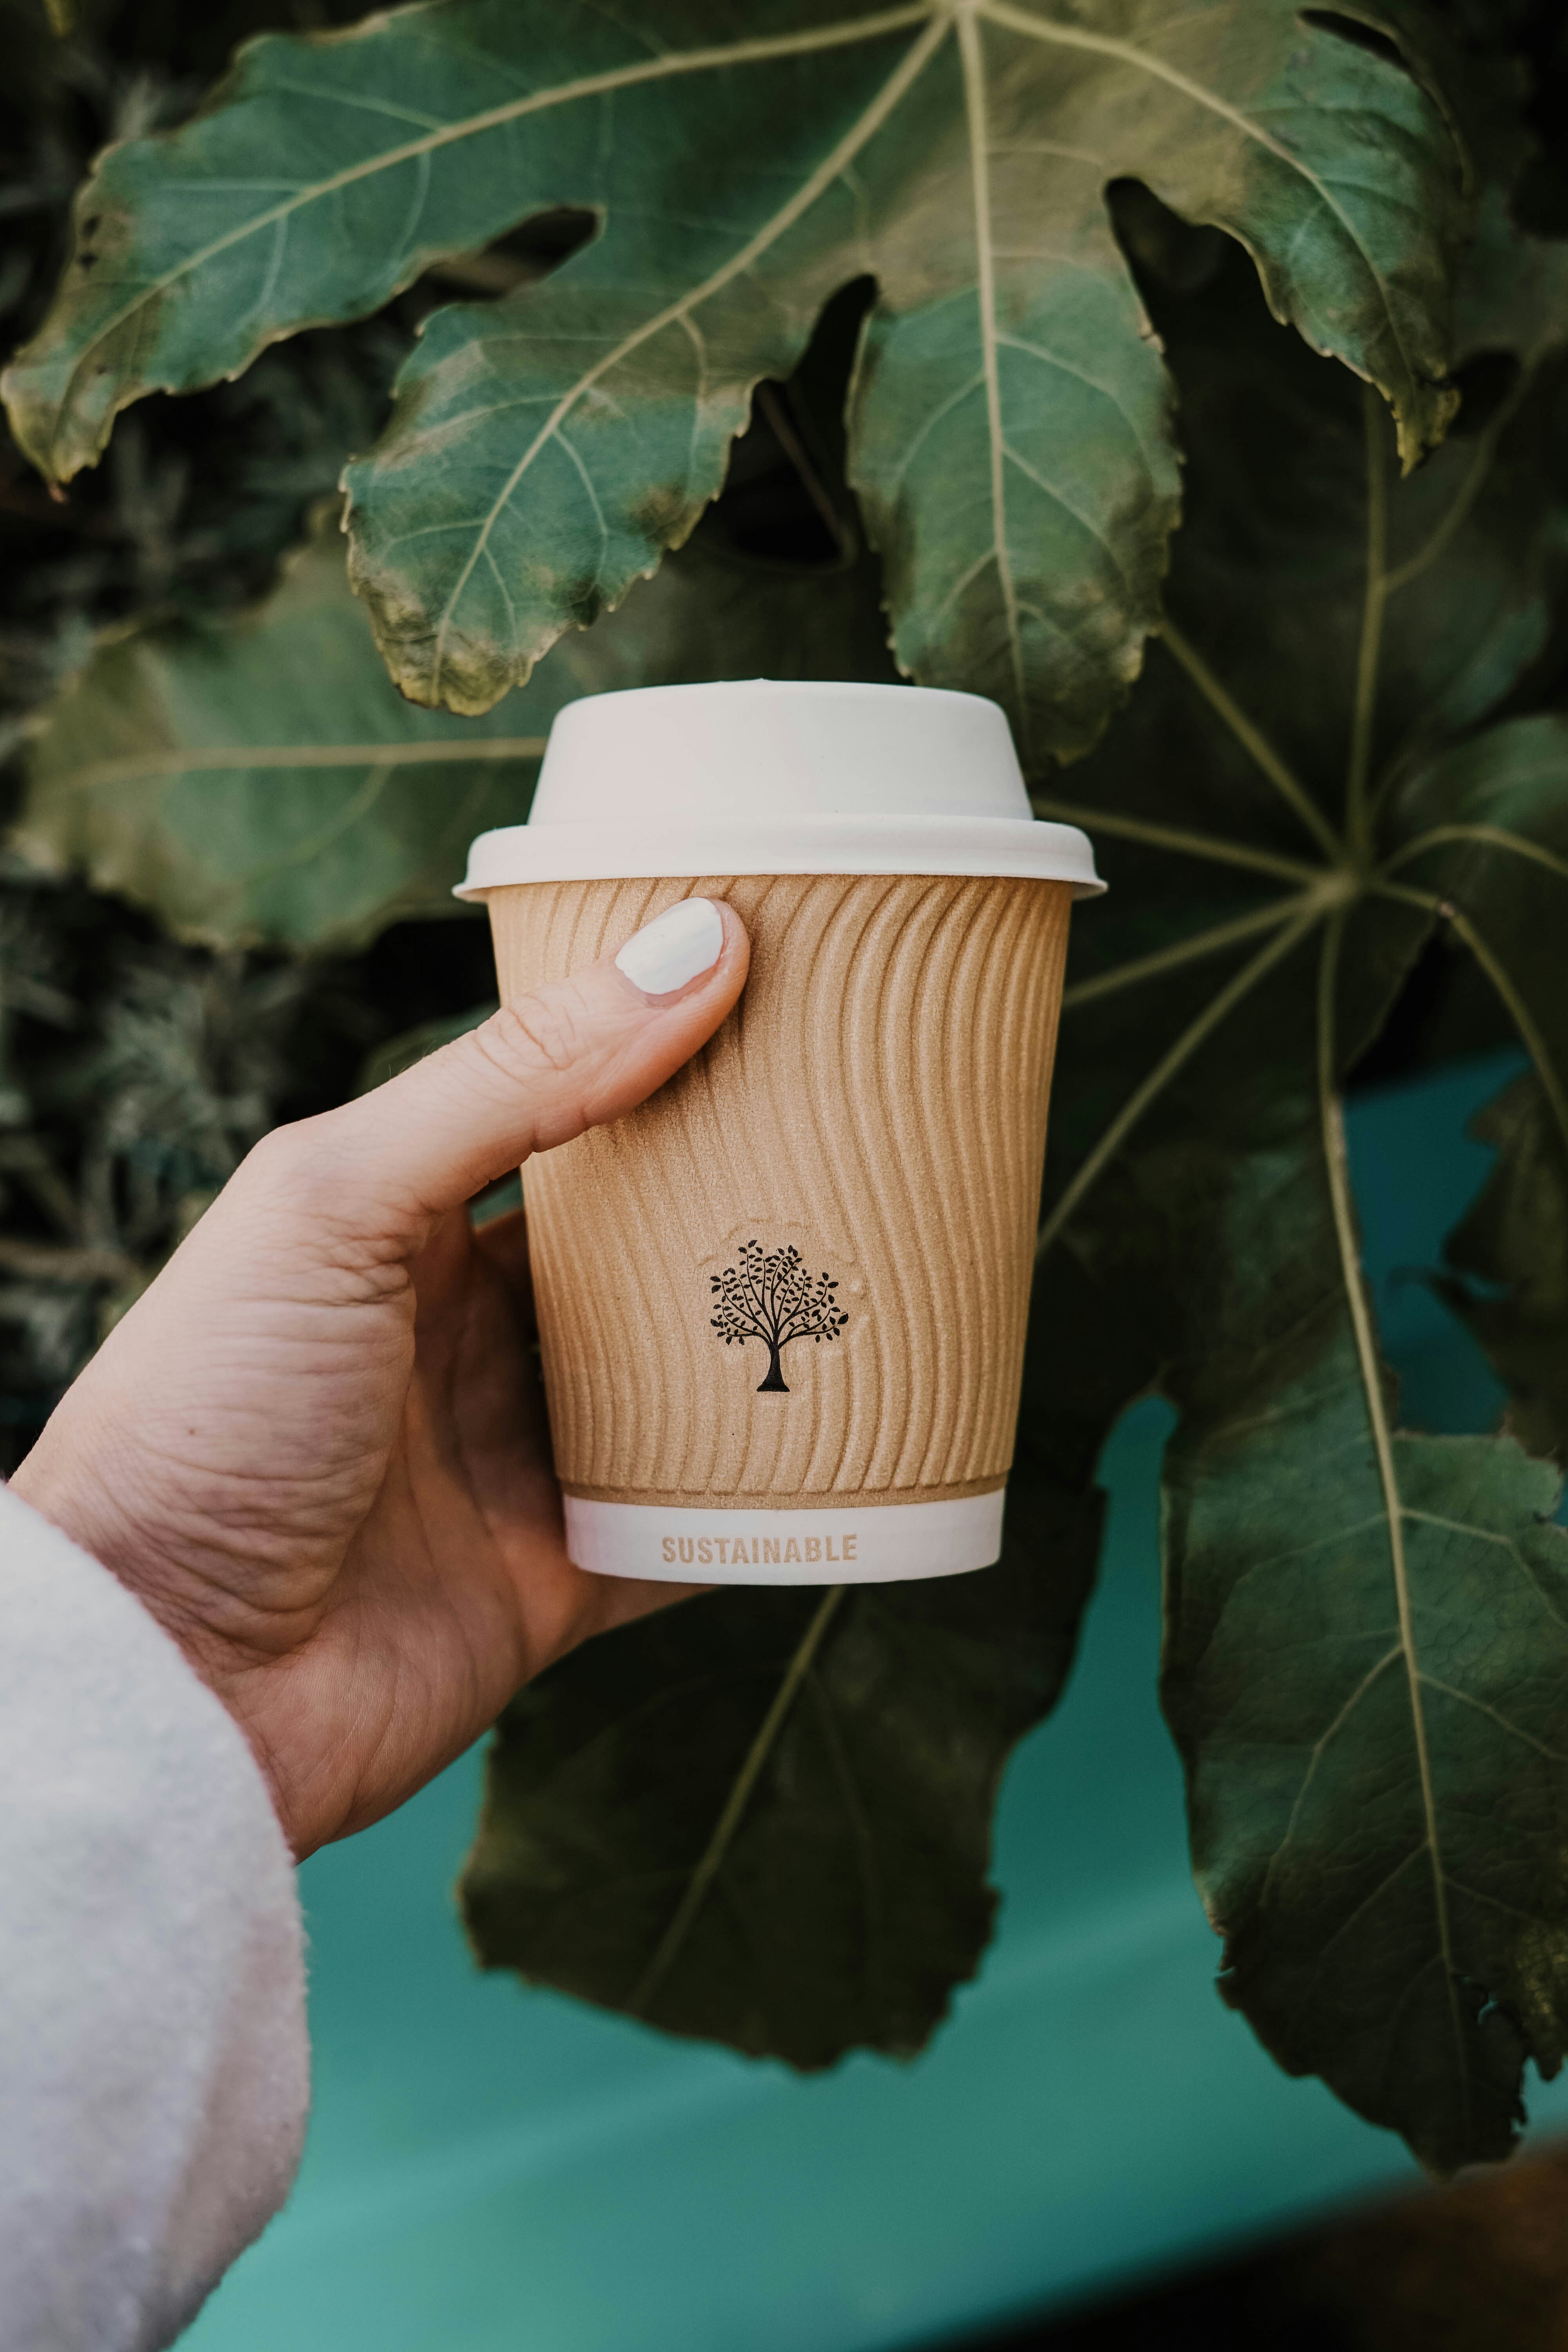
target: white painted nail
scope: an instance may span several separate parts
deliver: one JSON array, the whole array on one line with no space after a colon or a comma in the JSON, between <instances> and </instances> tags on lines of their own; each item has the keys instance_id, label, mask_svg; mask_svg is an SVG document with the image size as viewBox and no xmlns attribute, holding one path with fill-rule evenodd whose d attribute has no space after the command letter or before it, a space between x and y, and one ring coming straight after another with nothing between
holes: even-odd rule
<instances>
[{"instance_id":1,"label":"white painted nail","mask_svg":"<svg viewBox=\"0 0 1568 2352\"><path fill-rule=\"evenodd\" d=\"M626 941L615 958L616 966L636 987L648 996L663 996L681 988L716 963L723 948L724 930L718 907L710 899L696 898L680 901L667 909Z\"/></svg>"}]
</instances>

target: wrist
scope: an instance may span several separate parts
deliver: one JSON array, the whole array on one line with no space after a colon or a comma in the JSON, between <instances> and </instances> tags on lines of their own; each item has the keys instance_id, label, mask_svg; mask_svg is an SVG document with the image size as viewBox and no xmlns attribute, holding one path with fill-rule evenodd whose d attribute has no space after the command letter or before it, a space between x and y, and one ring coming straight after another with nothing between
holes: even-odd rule
<instances>
[{"instance_id":1,"label":"wrist","mask_svg":"<svg viewBox=\"0 0 1568 2352\"><path fill-rule=\"evenodd\" d=\"M125 1502L96 1468L85 1465L79 1450L51 1422L8 1482L9 1489L114 1578L149 1614L179 1652L188 1668L213 1693L244 1735L266 1782L274 1811L292 1848L298 1851L277 1775L252 1731L247 1704L249 1662L237 1657L233 1645L197 1621L178 1602L177 1581Z\"/></svg>"},{"instance_id":2,"label":"wrist","mask_svg":"<svg viewBox=\"0 0 1568 2352\"><path fill-rule=\"evenodd\" d=\"M9 1480L10 1489L72 1541L134 1590L134 1580L123 1575L113 1556L123 1551L127 1531L123 1517L93 1473L77 1466L55 1433L49 1423Z\"/></svg>"}]
</instances>

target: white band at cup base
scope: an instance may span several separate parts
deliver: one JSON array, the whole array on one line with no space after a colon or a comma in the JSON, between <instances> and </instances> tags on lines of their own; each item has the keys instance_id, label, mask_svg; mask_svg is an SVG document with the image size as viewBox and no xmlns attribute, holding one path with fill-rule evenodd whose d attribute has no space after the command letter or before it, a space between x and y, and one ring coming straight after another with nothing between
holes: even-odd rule
<instances>
[{"instance_id":1,"label":"white band at cup base","mask_svg":"<svg viewBox=\"0 0 1568 2352\"><path fill-rule=\"evenodd\" d=\"M900 1505L763 1509L690 1508L564 1497L567 1550L574 1562L589 1571L658 1580L723 1585L816 1586L905 1580L965 1572L994 1564L1001 1551L1005 1489L990 1493Z\"/></svg>"}]
</instances>

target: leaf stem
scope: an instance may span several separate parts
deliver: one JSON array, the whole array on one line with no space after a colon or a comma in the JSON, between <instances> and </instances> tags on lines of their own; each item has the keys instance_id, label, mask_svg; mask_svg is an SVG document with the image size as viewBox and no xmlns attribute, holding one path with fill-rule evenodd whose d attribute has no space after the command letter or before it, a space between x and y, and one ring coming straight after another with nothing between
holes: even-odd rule
<instances>
[{"instance_id":1,"label":"leaf stem","mask_svg":"<svg viewBox=\"0 0 1568 2352\"><path fill-rule=\"evenodd\" d=\"M1536 864L1563 880L1568 880L1568 861L1535 843L1503 827L1482 824L1450 824L1436 826L1407 843L1385 859L1380 871L1384 876L1429 849L1447 842L1472 841L1521 856Z\"/></svg>"},{"instance_id":2,"label":"leaf stem","mask_svg":"<svg viewBox=\"0 0 1568 2352\"><path fill-rule=\"evenodd\" d=\"M1163 624L1160 636L1205 699L1335 865L1343 862L1342 844L1298 778L1207 666L1179 628L1167 617Z\"/></svg>"},{"instance_id":3,"label":"leaf stem","mask_svg":"<svg viewBox=\"0 0 1568 2352\"><path fill-rule=\"evenodd\" d=\"M1364 856L1370 849L1368 793L1371 773L1383 623L1389 587L1386 562L1388 488L1384 415L1375 393L1370 385L1363 386L1367 485L1367 530L1366 578L1346 786L1346 829L1352 846Z\"/></svg>"},{"instance_id":4,"label":"leaf stem","mask_svg":"<svg viewBox=\"0 0 1568 2352\"><path fill-rule=\"evenodd\" d=\"M847 561L855 552L855 540L845 518L840 514L796 428L786 397L775 384L764 379L756 385L754 402L761 411L832 539L841 562Z\"/></svg>"},{"instance_id":5,"label":"leaf stem","mask_svg":"<svg viewBox=\"0 0 1568 2352\"><path fill-rule=\"evenodd\" d=\"M626 2005L627 2015L643 2016L700 1912L726 1856L759 1778L847 1588L841 1585L828 1589L795 1650L775 1696L744 1759L705 1850L693 1871L678 1907Z\"/></svg>"},{"instance_id":6,"label":"leaf stem","mask_svg":"<svg viewBox=\"0 0 1568 2352\"><path fill-rule=\"evenodd\" d=\"M1500 404L1479 438L1471 466L1444 515L1422 546L1413 555L1386 574L1384 585L1384 600L1397 593L1426 571L1444 551L1475 504L1494 459L1499 440L1519 407L1533 376L1533 368L1522 366L1515 385Z\"/></svg>"},{"instance_id":7,"label":"leaf stem","mask_svg":"<svg viewBox=\"0 0 1568 2352\"><path fill-rule=\"evenodd\" d=\"M1205 1039L1277 962L1280 961L1321 918L1326 907L1321 895L1304 894L1308 900L1302 911L1236 974L1184 1031L1129 1099L1100 1137L1058 1199L1037 1235L1036 1262L1042 1260L1098 1178L1142 1116Z\"/></svg>"},{"instance_id":8,"label":"leaf stem","mask_svg":"<svg viewBox=\"0 0 1568 2352\"><path fill-rule=\"evenodd\" d=\"M1468 2078L1464 2035L1458 2003L1434 1784L1427 1740L1405 1544L1404 1516L1381 1368L1363 1276L1353 1219L1342 1103L1337 1086L1335 1000L1341 948L1348 909L1339 909L1329 921L1320 964L1318 1003L1318 1089L1325 1167L1344 1290L1351 1318L1386 1520L1400 1642L1405 1669L1433 1894L1434 1911L1459 2077L1464 2087L1468 2126Z\"/></svg>"},{"instance_id":9,"label":"leaf stem","mask_svg":"<svg viewBox=\"0 0 1568 2352\"><path fill-rule=\"evenodd\" d=\"M1412 887L1380 880L1372 886L1377 895L1420 906L1447 921L1469 950L1513 1021L1535 1066L1564 1143L1568 1149L1568 1100L1551 1051L1524 999L1488 941L1465 912L1448 899Z\"/></svg>"},{"instance_id":10,"label":"leaf stem","mask_svg":"<svg viewBox=\"0 0 1568 2352\"><path fill-rule=\"evenodd\" d=\"M204 745L185 751L173 750L96 763L51 783L51 790L78 793L166 775L271 770L401 766L536 760L543 756L546 738L432 739L414 742L234 746Z\"/></svg>"},{"instance_id":11,"label":"leaf stem","mask_svg":"<svg viewBox=\"0 0 1568 2352\"><path fill-rule=\"evenodd\" d=\"M1028 760L1028 701L1016 589L1013 575L1006 520L1005 444L1002 421L991 210L988 118L982 36L973 6L956 12L970 158L977 274L977 297L988 429L993 542L1009 646L1021 753Z\"/></svg>"},{"instance_id":12,"label":"leaf stem","mask_svg":"<svg viewBox=\"0 0 1568 2352\"><path fill-rule=\"evenodd\" d=\"M1418 578L1443 555L1476 503L1493 465L1500 437L1522 402L1534 376L1534 362L1523 365L1515 385L1484 428L1467 475L1438 523L1415 553L1384 575L1383 604ZM1379 807L1394 788L1404 767L1405 747L1416 737L1420 720L1414 722L1402 743L1384 763L1383 781L1369 797L1367 831L1371 840Z\"/></svg>"},{"instance_id":13,"label":"leaf stem","mask_svg":"<svg viewBox=\"0 0 1568 2352\"><path fill-rule=\"evenodd\" d=\"M1166 826L1039 794L1031 795L1031 805L1038 815L1211 862L1237 866L1310 886L1321 882L1323 870L1321 866L1188 830Z\"/></svg>"},{"instance_id":14,"label":"leaf stem","mask_svg":"<svg viewBox=\"0 0 1568 2352\"><path fill-rule=\"evenodd\" d=\"M1081 1005L1211 954L1289 919L1310 894L1303 891L1146 956L1128 961L1069 987L1063 995L1063 1010Z\"/></svg>"}]
</instances>

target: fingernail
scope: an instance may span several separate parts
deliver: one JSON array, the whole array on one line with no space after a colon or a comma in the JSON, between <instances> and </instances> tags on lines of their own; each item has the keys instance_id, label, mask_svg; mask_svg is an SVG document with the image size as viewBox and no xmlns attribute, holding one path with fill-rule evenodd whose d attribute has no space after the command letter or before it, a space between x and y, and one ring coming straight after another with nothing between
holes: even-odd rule
<instances>
[{"instance_id":1,"label":"fingernail","mask_svg":"<svg viewBox=\"0 0 1568 2352\"><path fill-rule=\"evenodd\" d=\"M716 963L723 948L724 929L717 905L705 898L683 899L666 910L628 940L615 957L616 967L639 990L648 996L664 996L682 987Z\"/></svg>"}]
</instances>

